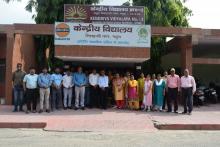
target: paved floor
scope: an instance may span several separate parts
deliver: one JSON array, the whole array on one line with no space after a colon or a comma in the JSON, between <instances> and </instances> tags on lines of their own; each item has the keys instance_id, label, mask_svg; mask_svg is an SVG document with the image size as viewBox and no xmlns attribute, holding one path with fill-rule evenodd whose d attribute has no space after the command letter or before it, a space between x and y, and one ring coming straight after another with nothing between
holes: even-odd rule
<instances>
[{"instance_id":1,"label":"paved floor","mask_svg":"<svg viewBox=\"0 0 220 147\"><path fill-rule=\"evenodd\" d=\"M126 132L125 131L153 132L158 130L154 127L154 123L163 124L216 124L220 125L220 105L218 104L216 105L204 106L199 108L195 108L193 113L191 116L187 115L178 114L162 112L145 112L139 111L121 110L111 109L104 111L97 109L88 109L84 111L80 110L76 111L72 110L68 110L56 111L49 114L45 113L39 114L38 113L34 114L16 113L12 113L12 106L4 106L0 105L0 123L6 123L10 122L14 123L35 122L46 122L45 130L52 131L85 131L89 132L120 131Z\"/></svg>"},{"instance_id":2,"label":"paved floor","mask_svg":"<svg viewBox=\"0 0 220 147\"><path fill-rule=\"evenodd\" d=\"M212 132L206 131L159 131L147 133L133 132L127 133L117 132L107 132L109 131L101 132L50 132L34 129L0 129L0 147L104 147L164 147L220 147L220 140L219 142L220 135L220 131L210 131Z\"/></svg>"}]
</instances>

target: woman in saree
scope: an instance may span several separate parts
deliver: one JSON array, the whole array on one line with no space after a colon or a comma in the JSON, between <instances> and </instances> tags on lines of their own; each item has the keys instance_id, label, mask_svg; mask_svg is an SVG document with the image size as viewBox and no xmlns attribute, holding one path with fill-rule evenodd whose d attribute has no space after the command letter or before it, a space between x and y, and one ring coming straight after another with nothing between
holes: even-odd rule
<instances>
[{"instance_id":1,"label":"woman in saree","mask_svg":"<svg viewBox=\"0 0 220 147\"><path fill-rule=\"evenodd\" d=\"M138 90L138 82L135 80L133 75L131 75L131 78L128 83L128 98L129 108L133 110L137 110L139 109L139 105Z\"/></svg>"},{"instance_id":2,"label":"woman in saree","mask_svg":"<svg viewBox=\"0 0 220 147\"><path fill-rule=\"evenodd\" d=\"M144 96L143 103L144 109L142 110L147 111L152 109L152 88L153 84L152 84L153 82L151 80L151 76L149 75L147 75L146 79L145 79L143 91L144 91Z\"/></svg>"},{"instance_id":3,"label":"woman in saree","mask_svg":"<svg viewBox=\"0 0 220 147\"><path fill-rule=\"evenodd\" d=\"M125 91L125 82L123 78L122 79L118 73L117 72L115 79L113 81L113 92L116 103L117 108L120 109L124 108Z\"/></svg>"}]
</instances>

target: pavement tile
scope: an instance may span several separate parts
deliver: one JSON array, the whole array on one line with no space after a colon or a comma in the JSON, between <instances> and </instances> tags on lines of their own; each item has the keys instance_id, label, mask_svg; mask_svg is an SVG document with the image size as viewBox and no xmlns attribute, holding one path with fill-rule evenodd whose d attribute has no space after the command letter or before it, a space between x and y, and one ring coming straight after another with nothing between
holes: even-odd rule
<instances>
[{"instance_id":1,"label":"pavement tile","mask_svg":"<svg viewBox=\"0 0 220 147\"><path fill-rule=\"evenodd\" d=\"M153 126L156 125L159 129L172 130L220 130L220 109L219 104L216 105L204 106L199 108L195 108L191 116L187 115L178 114L162 112L147 112L137 111L123 110L109 109L105 111L97 109L87 109L84 111L80 110L76 111L72 110L65 110L57 111L50 113L41 113L43 114L35 113L26 114L23 112L12 113L12 106L0 105L0 128L43 128L48 131L92 131L131 131L152 132L158 130Z\"/></svg>"}]
</instances>

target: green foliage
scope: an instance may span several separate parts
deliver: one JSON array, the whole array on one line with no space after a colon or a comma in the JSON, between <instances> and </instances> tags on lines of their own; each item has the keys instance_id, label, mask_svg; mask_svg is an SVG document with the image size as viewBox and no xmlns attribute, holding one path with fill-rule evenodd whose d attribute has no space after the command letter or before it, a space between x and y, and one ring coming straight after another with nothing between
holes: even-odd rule
<instances>
[{"instance_id":1,"label":"green foliage","mask_svg":"<svg viewBox=\"0 0 220 147\"><path fill-rule=\"evenodd\" d=\"M145 6L145 23L154 26L170 26L179 27L179 26L183 27L187 27L189 26L188 21L188 17L192 15L192 11L187 8L182 4L186 1L178 0L133 0L133 5L136 6ZM145 71L149 71L157 73L162 71L163 70L161 66L161 58L166 52L166 42L165 37L153 37L152 40L151 55L151 59L143 64L144 68Z\"/></svg>"},{"instance_id":2,"label":"green foliage","mask_svg":"<svg viewBox=\"0 0 220 147\"><path fill-rule=\"evenodd\" d=\"M61 21L62 23L64 16L64 4L92 4L97 3L100 1L98 0L29 0L27 5L26 6L26 10L30 12L34 11L35 9L36 13L33 17L33 18L37 24L54 24L56 20L57 21ZM45 66L48 65L52 68L56 66L63 66L63 64L62 60L60 60L54 57L54 40L53 36L36 36L35 41L36 39L37 45L37 60L39 67ZM50 49L50 53L48 61L45 56L45 51L49 46Z\"/></svg>"}]
</instances>

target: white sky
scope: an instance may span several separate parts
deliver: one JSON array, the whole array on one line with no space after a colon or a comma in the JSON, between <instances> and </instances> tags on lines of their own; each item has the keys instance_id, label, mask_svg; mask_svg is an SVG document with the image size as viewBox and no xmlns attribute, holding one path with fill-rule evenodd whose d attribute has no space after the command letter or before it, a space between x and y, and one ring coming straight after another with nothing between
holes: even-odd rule
<instances>
[{"instance_id":1,"label":"white sky","mask_svg":"<svg viewBox=\"0 0 220 147\"><path fill-rule=\"evenodd\" d=\"M193 15L190 19L190 26L194 27L203 28L211 28L220 29L220 0L189 0L186 4L186 6L190 8L193 11ZM31 17L33 15L25 10L26 3L27 5L28 0L22 0L22 2L11 2L8 4L0 0L0 24L4 24L23 23L34 23L34 22ZM102 0L101 4L104 5L120 5L126 1L127 0Z\"/></svg>"}]
</instances>

